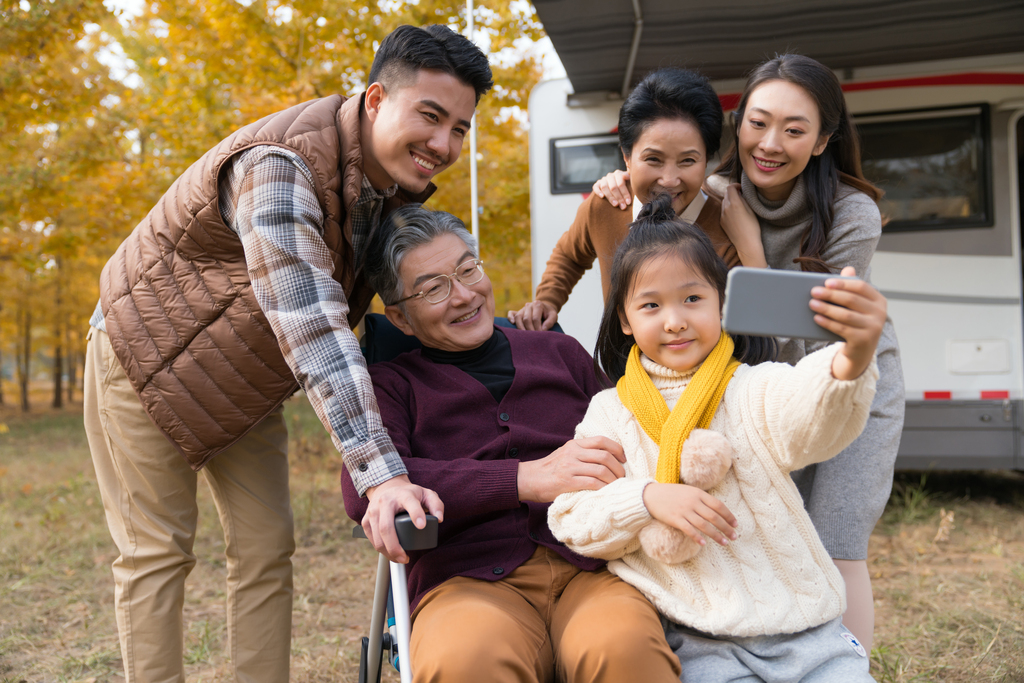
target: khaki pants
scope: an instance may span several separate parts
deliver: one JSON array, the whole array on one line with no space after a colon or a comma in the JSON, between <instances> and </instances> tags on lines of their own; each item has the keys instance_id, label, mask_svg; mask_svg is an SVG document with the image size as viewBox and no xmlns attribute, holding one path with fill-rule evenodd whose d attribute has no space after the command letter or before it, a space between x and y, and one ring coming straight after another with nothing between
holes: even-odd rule
<instances>
[{"instance_id":1,"label":"khaki pants","mask_svg":"<svg viewBox=\"0 0 1024 683\"><path fill-rule=\"evenodd\" d=\"M581 571L547 548L539 547L532 557L502 580L494 582L462 577L452 578L423 597L414 614L410 648L415 681L511 683L564 681L568 683L611 682L678 683L681 664L668 646L657 611L642 594L604 569L596 572Z\"/></svg>"},{"instance_id":2,"label":"khaki pants","mask_svg":"<svg viewBox=\"0 0 1024 683\"><path fill-rule=\"evenodd\" d=\"M113 352L106 332L90 329L85 372L85 424L109 530L120 555L113 563L115 610L127 683L183 683L183 625L184 581L196 562L193 548L198 514L196 500L197 474L148 417ZM283 682L288 680L291 630L293 525L288 486L287 435L281 411L276 412L202 469L214 498L225 536L228 647L237 682Z\"/></svg>"}]
</instances>

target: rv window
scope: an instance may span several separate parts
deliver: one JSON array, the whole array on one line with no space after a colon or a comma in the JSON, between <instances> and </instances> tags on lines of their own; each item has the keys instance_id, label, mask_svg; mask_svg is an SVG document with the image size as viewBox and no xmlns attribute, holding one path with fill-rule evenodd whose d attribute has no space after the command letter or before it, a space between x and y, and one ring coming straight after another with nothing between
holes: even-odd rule
<instances>
[{"instance_id":1,"label":"rv window","mask_svg":"<svg viewBox=\"0 0 1024 683\"><path fill-rule=\"evenodd\" d=\"M619 145L617 134L557 139L551 141L551 194L559 194L589 192L594 182L615 169L626 169Z\"/></svg>"},{"instance_id":2,"label":"rv window","mask_svg":"<svg viewBox=\"0 0 1024 683\"><path fill-rule=\"evenodd\" d=\"M879 208L887 219L885 232L992 226L993 222L989 173L990 166L987 105L974 107L910 112L858 117L856 121L862 143L862 162L865 176L886 191Z\"/></svg>"}]
</instances>

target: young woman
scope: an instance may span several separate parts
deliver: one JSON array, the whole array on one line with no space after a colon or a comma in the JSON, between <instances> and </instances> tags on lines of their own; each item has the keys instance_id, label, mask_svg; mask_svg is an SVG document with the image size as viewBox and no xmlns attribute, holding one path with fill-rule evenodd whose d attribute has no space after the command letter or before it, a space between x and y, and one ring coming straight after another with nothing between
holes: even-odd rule
<instances>
[{"instance_id":1,"label":"young woman","mask_svg":"<svg viewBox=\"0 0 1024 683\"><path fill-rule=\"evenodd\" d=\"M621 107L618 128L620 144L631 181L622 185L629 198L616 205L593 194L583 202L571 227L556 244L535 294L535 299L518 311L510 311L507 317L521 329L551 329L575 285L596 259L600 262L603 290L607 296L611 262L617 246L621 243L640 208L650 197L663 192L673 196L672 206L680 216L701 225L716 244L722 257L732 266L740 261L720 227L721 201L702 190L708 159L718 153L722 128L722 111L719 99L706 78L694 72L675 68L665 68L650 73L635 87Z\"/></svg>"},{"instance_id":2,"label":"young woman","mask_svg":"<svg viewBox=\"0 0 1024 683\"><path fill-rule=\"evenodd\" d=\"M876 381L874 354L886 317L885 299L864 280L831 279L813 290L810 304L817 322L846 340L805 357L794 367L779 363L744 365L761 360L721 330L721 312L727 270L701 229L677 218L665 199L657 198L644 208L615 257L610 290L598 336L597 357L617 386L594 396L576 437L601 435L623 445L626 475L600 489L559 495L549 510L549 526L556 537L577 553L609 560L608 569L643 592L665 617L665 636L682 663L682 680L711 683L744 680L869 683L867 653L842 625L844 583L817 536L788 473L795 468L829 459L856 438L867 420ZM691 455L718 439L727 462L713 482L691 466ZM698 551L679 558L658 526L696 540ZM717 542L705 544L703 532Z\"/></svg>"},{"instance_id":3,"label":"young woman","mask_svg":"<svg viewBox=\"0 0 1024 683\"><path fill-rule=\"evenodd\" d=\"M870 280L870 262L881 234L881 219L876 202L882 193L862 176L858 137L849 115L841 88L833 72L812 58L789 54L765 62L750 74L734 116L737 130L734 143L705 187L709 193L722 198L721 226L738 252L742 266L833 272L851 265L864 280ZM866 561L869 536L883 510L891 489L893 467L903 423L905 394L897 340L891 321L887 321L878 349L879 385L866 431L837 458L793 474L815 526L846 582L848 607L843 621L870 650L874 623L873 595ZM825 344L780 338L779 360L793 364ZM611 202L624 201L624 178L608 176L595 186L595 193L606 194Z\"/></svg>"}]
</instances>

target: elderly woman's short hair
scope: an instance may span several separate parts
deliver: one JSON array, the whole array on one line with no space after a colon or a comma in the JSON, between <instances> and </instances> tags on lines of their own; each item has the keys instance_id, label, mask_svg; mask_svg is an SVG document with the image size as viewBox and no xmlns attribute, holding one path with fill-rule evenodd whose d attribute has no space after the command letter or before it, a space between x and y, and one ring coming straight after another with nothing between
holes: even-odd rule
<instances>
[{"instance_id":1,"label":"elderly woman's short hair","mask_svg":"<svg viewBox=\"0 0 1024 683\"><path fill-rule=\"evenodd\" d=\"M380 296L386 305L390 305L403 297L403 285L400 275L400 267L403 260L410 251L430 243L439 236L450 234L459 237L474 257L478 258L477 242L461 220L450 213L425 209L419 204L407 204L391 212L384 224L379 227L375 236L367 248L365 271L370 284Z\"/></svg>"}]
</instances>

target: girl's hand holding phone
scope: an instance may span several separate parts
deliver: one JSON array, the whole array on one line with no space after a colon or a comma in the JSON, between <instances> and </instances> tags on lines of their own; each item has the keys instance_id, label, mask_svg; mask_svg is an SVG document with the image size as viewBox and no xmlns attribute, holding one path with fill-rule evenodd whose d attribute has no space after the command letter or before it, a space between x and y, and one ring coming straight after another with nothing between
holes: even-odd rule
<instances>
[{"instance_id":1,"label":"girl's hand holding phone","mask_svg":"<svg viewBox=\"0 0 1024 683\"><path fill-rule=\"evenodd\" d=\"M835 378L842 380L856 379L867 369L874 356L887 315L887 301L879 291L863 280L847 280L836 278L826 280L824 287L812 287L810 307L815 313L815 323L844 338L845 342L832 362L832 373ZM842 270L841 276L856 277L855 269L848 266Z\"/></svg>"}]
</instances>

